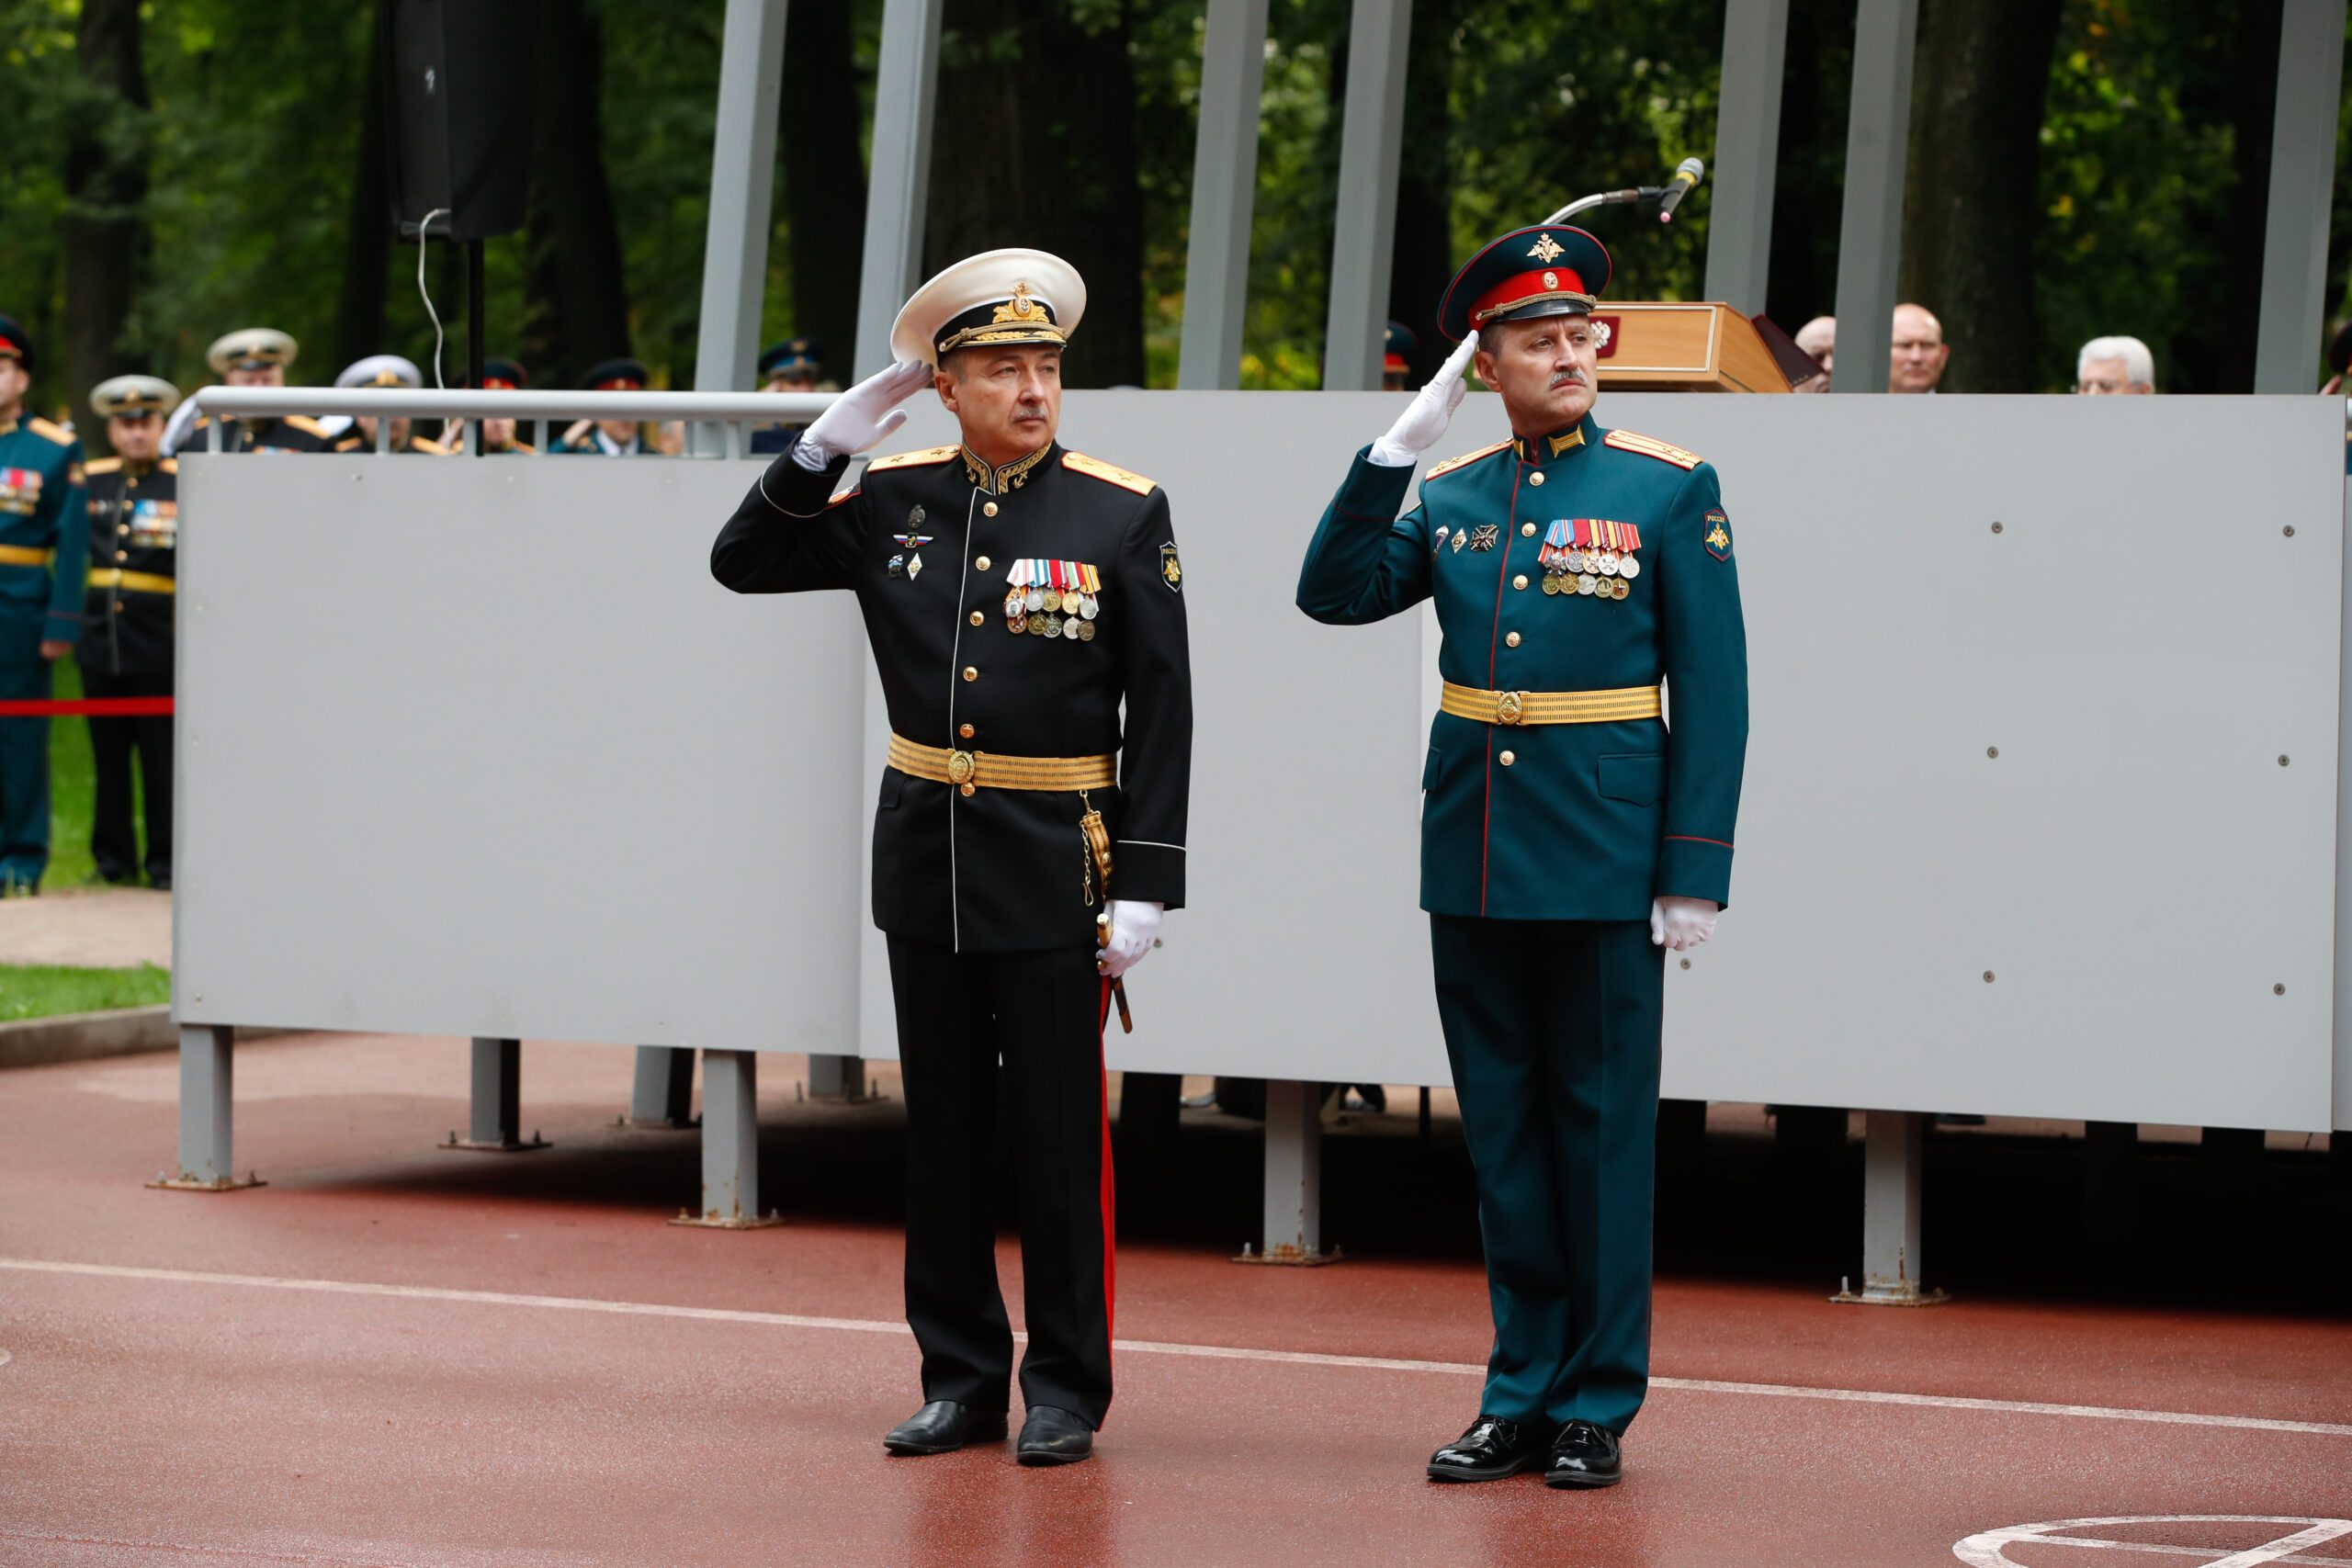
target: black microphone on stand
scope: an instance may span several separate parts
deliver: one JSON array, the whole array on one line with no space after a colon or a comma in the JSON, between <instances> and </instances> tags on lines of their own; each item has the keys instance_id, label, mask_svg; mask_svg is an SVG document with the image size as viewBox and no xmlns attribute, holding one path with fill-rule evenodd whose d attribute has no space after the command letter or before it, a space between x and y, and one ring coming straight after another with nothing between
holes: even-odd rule
<instances>
[{"instance_id":1,"label":"black microphone on stand","mask_svg":"<svg viewBox=\"0 0 2352 1568\"><path fill-rule=\"evenodd\" d=\"M1702 179L1705 166L1697 157L1684 159L1679 166L1660 201L1659 217L1661 223L1670 222L1675 208L1682 197Z\"/></svg>"}]
</instances>

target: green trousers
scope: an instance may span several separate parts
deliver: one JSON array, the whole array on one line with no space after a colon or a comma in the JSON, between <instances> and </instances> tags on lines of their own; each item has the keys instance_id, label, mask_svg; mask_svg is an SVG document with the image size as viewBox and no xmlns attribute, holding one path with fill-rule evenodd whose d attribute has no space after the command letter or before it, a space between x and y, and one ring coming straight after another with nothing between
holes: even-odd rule
<instances>
[{"instance_id":1,"label":"green trousers","mask_svg":"<svg viewBox=\"0 0 2352 1568\"><path fill-rule=\"evenodd\" d=\"M1655 1136L1660 1055L1664 950L1652 945L1646 922L1557 922L1431 915L1436 996L1476 1181L1495 1336L1481 1411L1516 1420L1556 1424L1581 1417L1622 1435L1642 1406L1648 1382Z\"/></svg>"},{"instance_id":2,"label":"green trousers","mask_svg":"<svg viewBox=\"0 0 2352 1568\"><path fill-rule=\"evenodd\" d=\"M17 886L27 891L37 889L48 863L51 829L48 750L51 721L45 717L0 717L0 893ZM46 661L30 664L0 663L0 700L46 700L52 694L52 666Z\"/></svg>"}]
</instances>

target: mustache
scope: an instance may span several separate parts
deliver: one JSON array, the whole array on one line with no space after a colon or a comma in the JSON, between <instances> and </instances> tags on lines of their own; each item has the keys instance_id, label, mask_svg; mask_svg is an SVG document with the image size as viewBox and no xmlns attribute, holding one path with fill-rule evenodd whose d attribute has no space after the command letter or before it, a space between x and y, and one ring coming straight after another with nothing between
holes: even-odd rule
<instances>
[{"instance_id":1,"label":"mustache","mask_svg":"<svg viewBox=\"0 0 2352 1568\"><path fill-rule=\"evenodd\" d=\"M1586 384L1586 378L1583 372L1577 368L1555 374L1549 384L1549 389L1556 389L1564 386Z\"/></svg>"}]
</instances>

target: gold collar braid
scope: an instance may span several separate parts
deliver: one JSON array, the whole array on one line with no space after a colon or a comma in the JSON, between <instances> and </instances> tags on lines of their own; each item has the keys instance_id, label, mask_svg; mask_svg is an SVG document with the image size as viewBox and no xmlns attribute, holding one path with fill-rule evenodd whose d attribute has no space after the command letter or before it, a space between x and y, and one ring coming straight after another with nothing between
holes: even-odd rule
<instances>
[{"instance_id":1,"label":"gold collar braid","mask_svg":"<svg viewBox=\"0 0 2352 1568\"><path fill-rule=\"evenodd\" d=\"M1050 441L1046 446L1001 467L992 468L966 446L960 446L959 450L970 482L992 493L1001 494L1011 488L1019 488L1024 484L1029 474L1046 456L1052 446Z\"/></svg>"}]
</instances>

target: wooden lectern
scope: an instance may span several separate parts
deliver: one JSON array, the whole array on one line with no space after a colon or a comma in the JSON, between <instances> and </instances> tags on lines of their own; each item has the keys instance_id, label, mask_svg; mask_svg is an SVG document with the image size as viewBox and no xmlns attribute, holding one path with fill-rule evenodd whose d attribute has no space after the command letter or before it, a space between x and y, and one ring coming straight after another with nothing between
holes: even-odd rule
<instances>
[{"instance_id":1,"label":"wooden lectern","mask_svg":"<svg viewBox=\"0 0 2352 1568\"><path fill-rule=\"evenodd\" d=\"M1590 321L1604 335L1598 356L1598 383L1603 389L1750 392L1791 392L1792 387L1758 328L1734 308L1720 302L1634 302L1608 304L1591 312Z\"/></svg>"}]
</instances>

